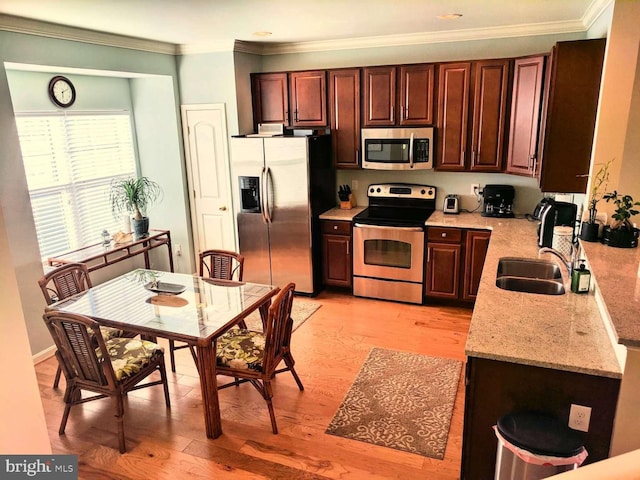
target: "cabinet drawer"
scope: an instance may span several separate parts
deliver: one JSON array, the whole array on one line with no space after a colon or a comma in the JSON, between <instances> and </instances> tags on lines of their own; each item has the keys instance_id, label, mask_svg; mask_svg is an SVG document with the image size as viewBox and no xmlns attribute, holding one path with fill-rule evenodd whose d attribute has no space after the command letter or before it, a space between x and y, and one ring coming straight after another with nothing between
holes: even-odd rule
<instances>
[{"instance_id":1,"label":"cabinet drawer","mask_svg":"<svg viewBox=\"0 0 640 480\"><path fill-rule=\"evenodd\" d=\"M438 242L453 243L460 243L462 239L462 230L454 228L428 227L427 232L427 237L428 241Z\"/></svg>"},{"instance_id":2,"label":"cabinet drawer","mask_svg":"<svg viewBox=\"0 0 640 480\"><path fill-rule=\"evenodd\" d=\"M345 221L322 220L322 232L326 234L343 235L351 235L351 222Z\"/></svg>"}]
</instances>

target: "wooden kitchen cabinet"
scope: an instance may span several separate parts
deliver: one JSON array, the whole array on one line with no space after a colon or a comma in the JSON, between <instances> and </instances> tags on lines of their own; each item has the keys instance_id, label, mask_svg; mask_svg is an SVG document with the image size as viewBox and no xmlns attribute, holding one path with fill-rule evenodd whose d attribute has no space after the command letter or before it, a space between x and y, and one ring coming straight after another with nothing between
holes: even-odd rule
<instances>
[{"instance_id":1,"label":"wooden kitchen cabinet","mask_svg":"<svg viewBox=\"0 0 640 480\"><path fill-rule=\"evenodd\" d=\"M371 67L363 69L364 96L364 126L368 127L377 126L390 126L395 124L396 120L395 112L396 88L396 67L392 66L386 66L382 67Z\"/></svg>"},{"instance_id":2,"label":"wooden kitchen cabinet","mask_svg":"<svg viewBox=\"0 0 640 480\"><path fill-rule=\"evenodd\" d=\"M361 126L360 111L360 69L355 69L348 69L330 70L328 74L329 80L329 112L332 147L333 162L336 168L360 168L360 130Z\"/></svg>"},{"instance_id":3,"label":"wooden kitchen cabinet","mask_svg":"<svg viewBox=\"0 0 640 480\"><path fill-rule=\"evenodd\" d=\"M550 73L547 78L547 98L543 110L540 161L541 165L540 178L540 187L543 192L585 193L588 179L606 40L602 39L559 42L553 47L549 61Z\"/></svg>"},{"instance_id":4,"label":"wooden kitchen cabinet","mask_svg":"<svg viewBox=\"0 0 640 480\"><path fill-rule=\"evenodd\" d=\"M438 65L438 111L436 127L437 141L437 152L435 168L439 170L456 171L464 171L466 167L466 156L468 132L469 106L469 95L471 71L471 62L462 63L447 63Z\"/></svg>"},{"instance_id":5,"label":"wooden kitchen cabinet","mask_svg":"<svg viewBox=\"0 0 640 480\"><path fill-rule=\"evenodd\" d=\"M490 237L490 232L485 230L468 230L446 227L428 227L426 244L427 258L425 269L425 286L424 293L426 298L436 298L452 300L459 300L466 303L475 301Z\"/></svg>"},{"instance_id":6,"label":"wooden kitchen cabinet","mask_svg":"<svg viewBox=\"0 0 640 480\"><path fill-rule=\"evenodd\" d=\"M483 267L490 238L490 232L485 230L468 230L466 233L465 243L464 262L463 288L461 298L466 301L475 301L478 290Z\"/></svg>"},{"instance_id":7,"label":"wooden kitchen cabinet","mask_svg":"<svg viewBox=\"0 0 640 480\"><path fill-rule=\"evenodd\" d=\"M537 168L538 156L538 144L540 128L540 118L542 106L542 98L545 60L543 55L516 59L514 63L514 72L512 86L512 95L509 140L508 144L506 173L529 176L535 176Z\"/></svg>"},{"instance_id":8,"label":"wooden kitchen cabinet","mask_svg":"<svg viewBox=\"0 0 640 480\"><path fill-rule=\"evenodd\" d=\"M327 127L327 116L326 105L327 101L326 92L326 71L322 70L313 71L293 72L289 74L291 126L296 127Z\"/></svg>"},{"instance_id":9,"label":"wooden kitchen cabinet","mask_svg":"<svg viewBox=\"0 0 640 480\"><path fill-rule=\"evenodd\" d=\"M348 287L352 287L352 264L351 241L352 236L351 229L351 222L347 221L322 220L323 268L323 282L325 286Z\"/></svg>"},{"instance_id":10,"label":"wooden kitchen cabinet","mask_svg":"<svg viewBox=\"0 0 640 480\"><path fill-rule=\"evenodd\" d=\"M497 442L493 427L499 418L514 411L532 410L551 414L564 421L568 420L571 403L592 407L589 430L584 437L584 445L589 455L585 463L591 463L608 458L620 384L618 379L482 358L467 357L465 381L466 388L465 396L461 475L461 480L482 480L494 478Z\"/></svg>"},{"instance_id":11,"label":"wooden kitchen cabinet","mask_svg":"<svg viewBox=\"0 0 640 480\"><path fill-rule=\"evenodd\" d=\"M406 126L421 126L433 124L434 96L434 80L435 68L433 64L419 64L413 65L401 66L399 70L400 87L399 102L400 111L398 116L399 120L399 125Z\"/></svg>"},{"instance_id":12,"label":"wooden kitchen cabinet","mask_svg":"<svg viewBox=\"0 0 640 480\"><path fill-rule=\"evenodd\" d=\"M473 110L471 128L471 146L469 171L498 172L503 170L503 165L507 120L507 109L509 82L509 73L510 62L505 59L473 62Z\"/></svg>"},{"instance_id":13,"label":"wooden kitchen cabinet","mask_svg":"<svg viewBox=\"0 0 640 480\"><path fill-rule=\"evenodd\" d=\"M289 127L289 100L288 77L287 73L268 73L264 74L251 74L252 86L252 96L255 132L259 123L281 123Z\"/></svg>"},{"instance_id":14,"label":"wooden kitchen cabinet","mask_svg":"<svg viewBox=\"0 0 640 480\"><path fill-rule=\"evenodd\" d=\"M426 297L432 297L448 299L459 299L461 281L462 235L462 230L451 228L429 227L427 231L427 242L426 246L427 254L424 293Z\"/></svg>"},{"instance_id":15,"label":"wooden kitchen cabinet","mask_svg":"<svg viewBox=\"0 0 640 480\"><path fill-rule=\"evenodd\" d=\"M504 149L508 100L509 60L490 60L484 61L440 64L438 70L438 89L437 148L436 169L446 171L473 171L494 172L503 171Z\"/></svg>"}]
</instances>

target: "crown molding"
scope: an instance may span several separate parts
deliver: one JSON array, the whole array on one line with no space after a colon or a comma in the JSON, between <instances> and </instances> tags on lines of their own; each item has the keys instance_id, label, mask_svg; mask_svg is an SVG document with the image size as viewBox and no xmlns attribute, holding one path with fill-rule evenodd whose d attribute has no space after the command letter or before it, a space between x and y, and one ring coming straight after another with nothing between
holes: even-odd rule
<instances>
[{"instance_id":1,"label":"crown molding","mask_svg":"<svg viewBox=\"0 0 640 480\"><path fill-rule=\"evenodd\" d=\"M132 37L101 32L56 24L3 14L0 14L0 30L12 32L87 43L105 46L118 47L149 52L176 55L178 46L169 43L149 40Z\"/></svg>"},{"instance_id":2,"label":"crown molding","mask_svg":"<svg viewBox=\"0 0 640 480\"><path fill-rule=\"evenodd\" d=\"M585 30L588 30L603 13L608 9L611 4L613 4L614 0L593 0L585 12L582 18L582 22L585 27Z\"/></svg>"},{"instance_id":3,"label":"crown molding","mask_svg":"<svg viewBox=\"0 0 640 480\"><path fill-rule=\"evenodd\" d=\"M390 47L452 42L486 40L504 38L574 33L580 33L586 30L582 20L561 22L552 22L536 24L527 24L485 28L423 33L384 36L310 42L271 44L263 46L262 55L271 55L325 51L370 48Z\"/></svg>"}]
</instances>

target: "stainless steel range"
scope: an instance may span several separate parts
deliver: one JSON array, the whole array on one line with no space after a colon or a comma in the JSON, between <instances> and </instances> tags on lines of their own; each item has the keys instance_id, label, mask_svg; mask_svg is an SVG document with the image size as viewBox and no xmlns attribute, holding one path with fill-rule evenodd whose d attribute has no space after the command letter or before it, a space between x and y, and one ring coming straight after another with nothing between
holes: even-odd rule
<instances>
[{"instance_id":1,"label":"stainless steel range","mask_svg":"<svg viewBox=\"0 0 640 480\"><path fill-rule=\"evenodd\" d=\"M354 217L353 240L353 269L354 295L364 297L375 298L421 304L423 295L425 232L425 222L435 209L436 188L428 185L406 184L373 184L368 187L369 207Z\"/></svg>"}]
</instances>

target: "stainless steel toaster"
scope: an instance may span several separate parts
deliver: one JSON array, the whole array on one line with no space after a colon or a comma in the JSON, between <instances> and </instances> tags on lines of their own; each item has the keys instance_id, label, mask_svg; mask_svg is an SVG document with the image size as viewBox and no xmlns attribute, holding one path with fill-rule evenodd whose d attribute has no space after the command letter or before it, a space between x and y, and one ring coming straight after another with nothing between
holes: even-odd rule
<instances>
[{"instance_id":1,"label":"stainless steel toaster","mask_svg":"<svg viewBox=\"0 0 640 480\"><path fill-rule=\"evenodd\" d=\"M459 196L454 194L450 194L445 197L443 209L443 213L450 214L459 214Z\"/></svg>"}]
</instances>

